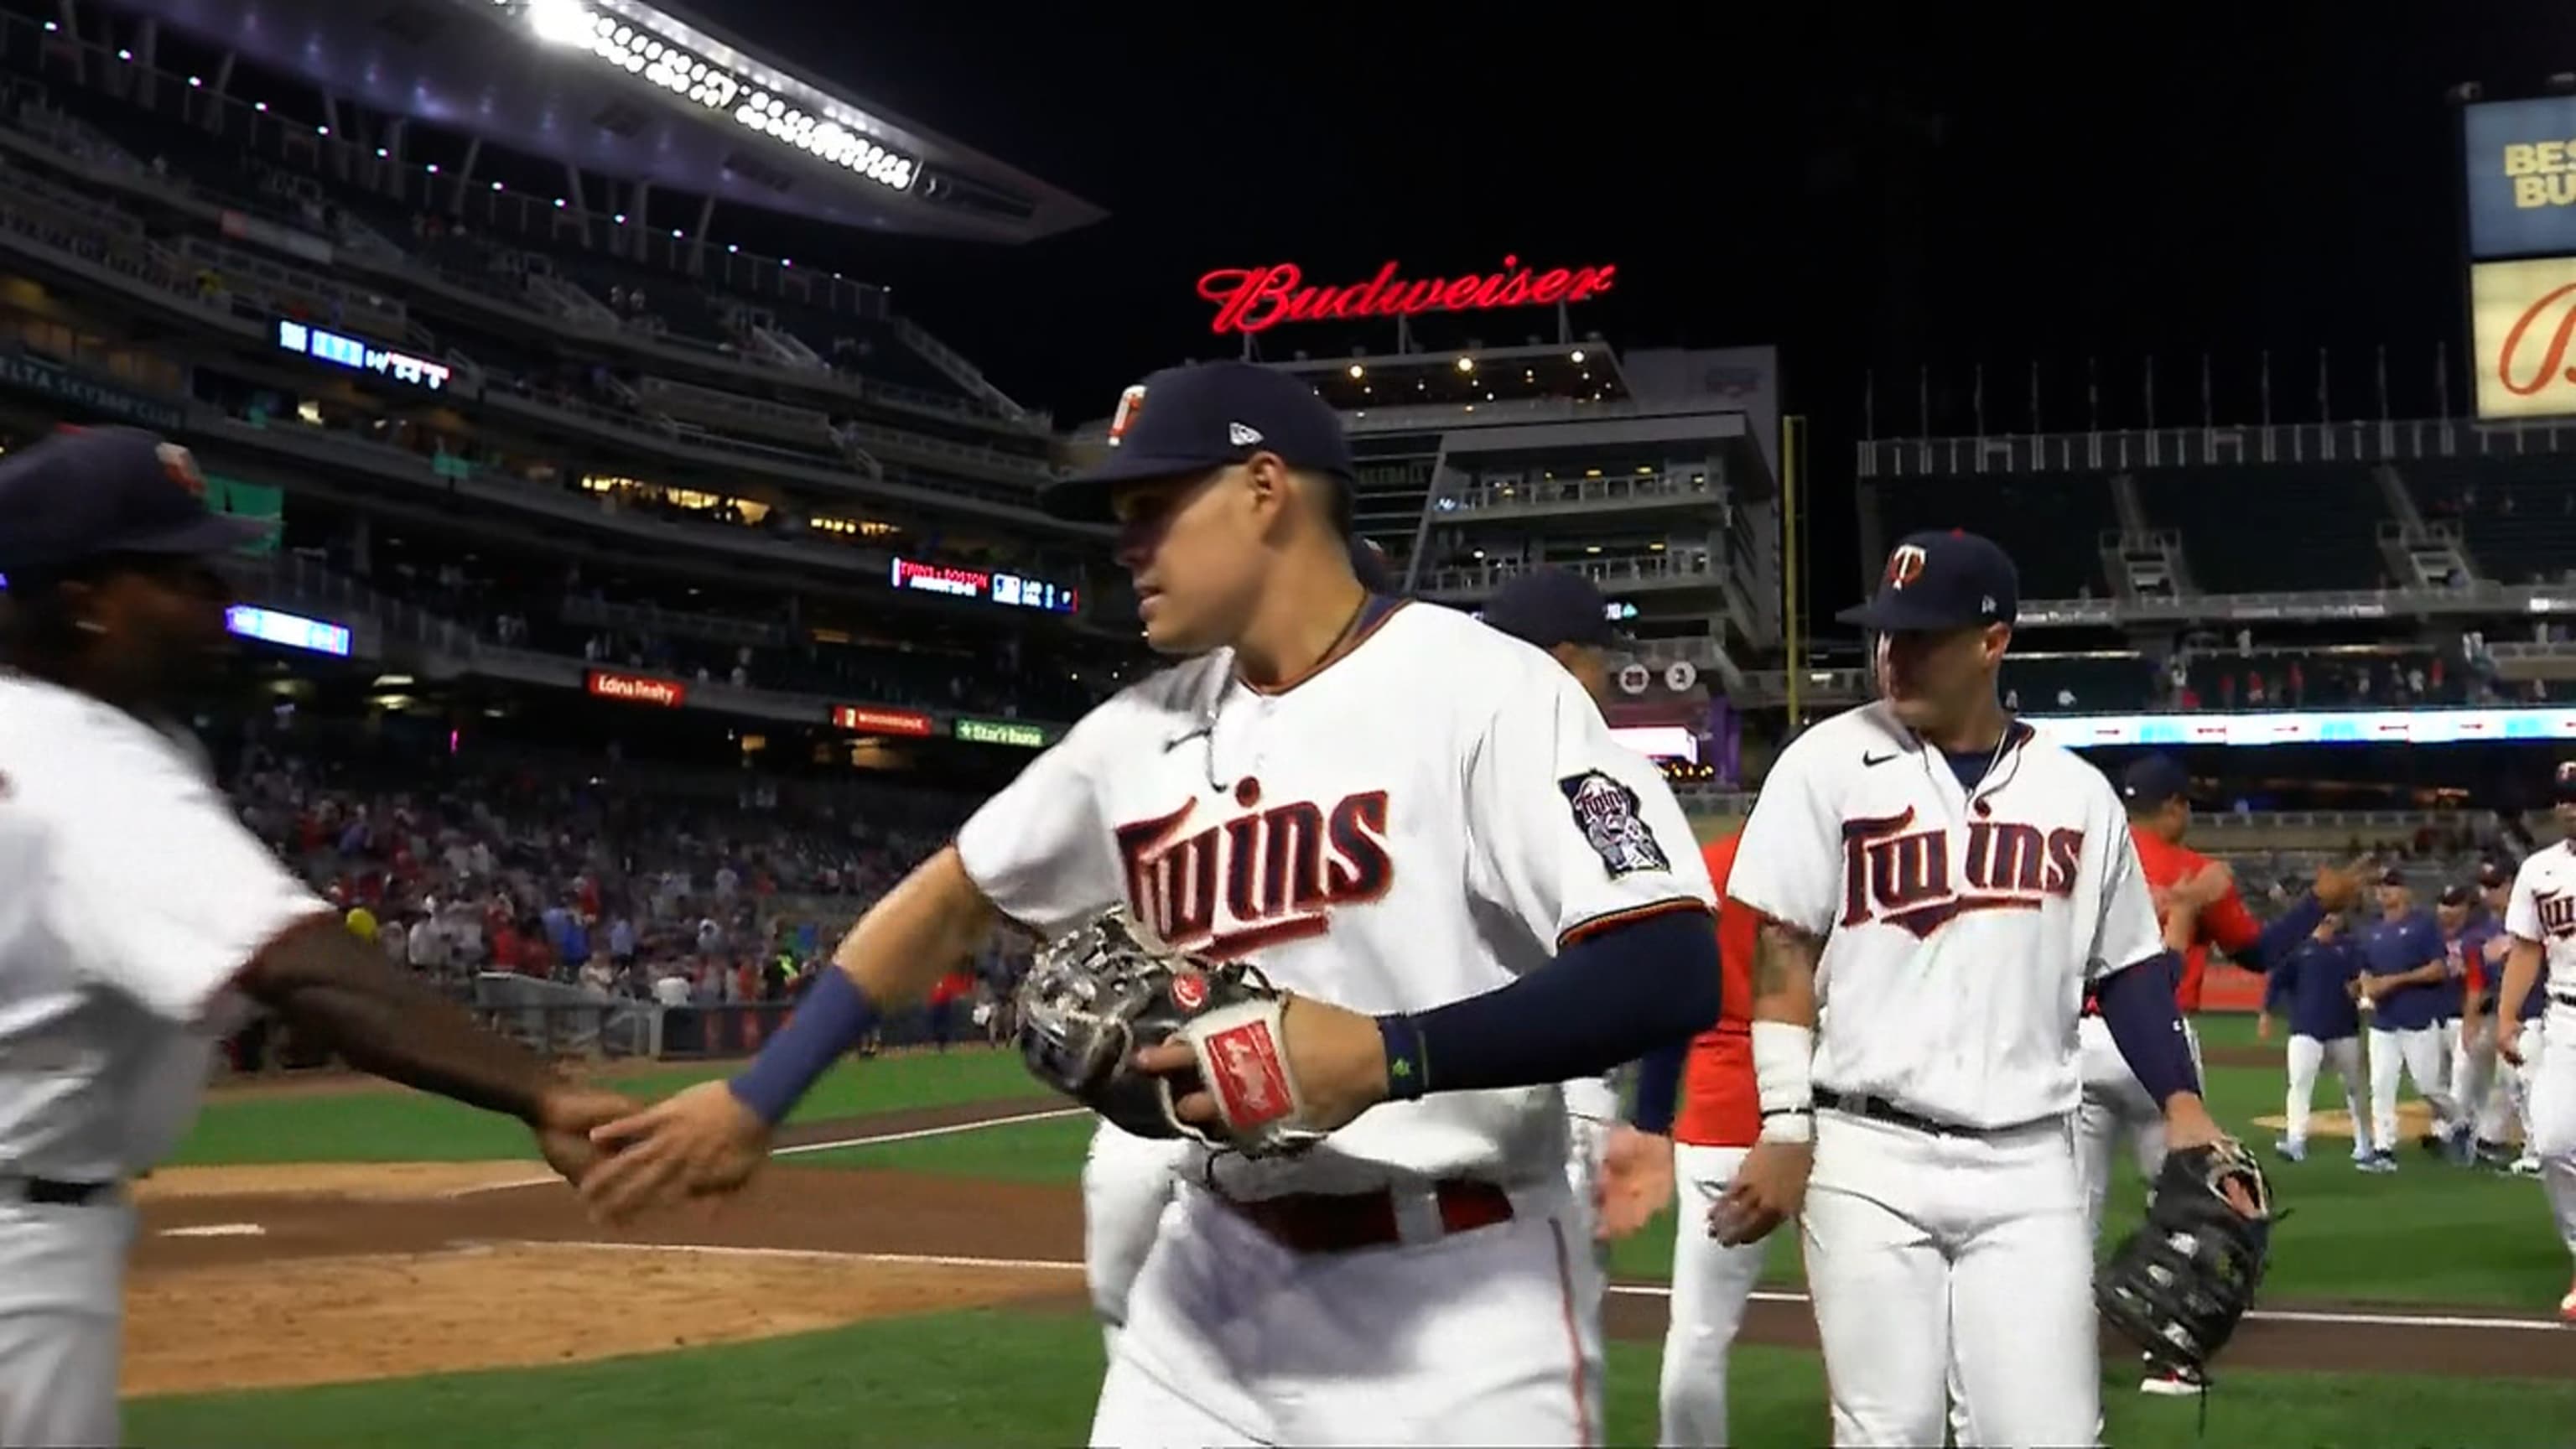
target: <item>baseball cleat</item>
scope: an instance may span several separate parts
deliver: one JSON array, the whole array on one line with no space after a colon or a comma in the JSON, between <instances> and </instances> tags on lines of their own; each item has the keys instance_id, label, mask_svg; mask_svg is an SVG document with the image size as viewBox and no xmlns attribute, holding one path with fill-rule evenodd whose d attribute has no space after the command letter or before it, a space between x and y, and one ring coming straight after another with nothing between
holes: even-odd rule
<instances>
[{"instance_id":1,"label":"baseball cleat","mask_svg":"<svg viewBox=\"0 0 2576 1449\"><path fill-rule=\"evenodd\" d=\"M2305 1147L2303 1143L2288 1139L2283 1139L2276 1142L2275 1147L2276 1154L2290 1162L2303 1162L2305 1157Z\"/></svg>"},{"instance_id":2,"label":"baseball cleat","mask_svg":"<svg viewBox=\"0 0 2576 1449\"><path fill-rule=\"evenodd\" d=\"M2375 1174L2392 1174L2398 1171L2398 1164L2393 1152L2381 1150L2356 1163L2357 1168L2362 1171Z\"/></svg>"},{"instance_id":3,"label":"baseball cleat","mask_svg":"<svg viewBox=\"0 0 2576 1449\"><path fill-rule=\"evenodd\" d=\"M2541 1173L2541 1160L2535 1155L2527 1153L2513 1160L2508 1170L2513 1175L2523 1177L2537 1177Z\"/></svg>"},{"instance_id":4,"label":"baseball cleat","mask_svg":"<svg viewBox=\"0 0 2576 1449\"><path fill-rule=\"evenodd\" d=\"M2576 1288L2572 1288L2568 1294L2560 1300L2559 1313L2561 1321L2576 1326Z\"/></svg>"},{"instance_id":5,"label":"baseball cleat","mask_svg":"<svg viewBox=\"0 0 2576 1449\"><path fill-rule=\"evenodd\" d=\"M2190 1397L2205 1393L2209 1386L2209 1380L2204 1376L2194 1374L2186 1370L2177 1370L2169 1373L2151 1374L2140 1383L2140 1393L2168 1397Z\"/></svg>"}]
</instances>

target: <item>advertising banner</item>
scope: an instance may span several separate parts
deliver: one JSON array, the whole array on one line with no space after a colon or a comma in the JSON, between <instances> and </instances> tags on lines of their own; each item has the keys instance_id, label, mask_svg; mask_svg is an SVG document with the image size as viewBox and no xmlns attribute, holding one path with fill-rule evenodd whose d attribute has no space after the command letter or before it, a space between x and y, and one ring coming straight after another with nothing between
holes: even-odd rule
<instances>
[{"instance_id":1,"label":"advertising banner","mask_svg":"<svg viewBox=\"0 0 2576 1449\"><path fill-rule=\"evenodd\" d=\"M2576 329L2576 257L2481 263L2471 267L2471 322L2477 417L2484 420L2576 414L2576 358L2570 355L2571 331Z\"/></svg>"},{"instance_id":2,"label":"advertising banner","mask_svg":"<svg viewBox=\"0 0 2576 1449\"><path fill-rule=\"evenodd\" d=\"M871 734L888 734L924 737L934 734L934 722L928 714L915 711L869 706L839 704L832 707L831 720L835 727L855 732Z\"/></svg>"},{"instance_id":3,"label":"advertising banner","mask_svg":"<svg viewBox=\"0 0 2576 1449\"><path fill-rule=\"evenodd\" d=\"M2561 96L2527 100L2491 102L2466 107L2464 119L2464 157L2470 248L2473 260L2576 252L2576 97Z\"/></svg>"},{"instance_id":4,"label":"advertising banner","mask_svg":"<svg viewBox=\"0 0 2576 1449\"><path fill-rule=\"evenodd\" d=\"M587 673L586 691L596 697L668 708L678 708L684 706L688 692L687 685L682 681L615 671L592 670Z\"/></svg>"},{"instance_id":5,"label":"advertising banner","mask_svg":"<svg viewBox=\"0 0 2576 1449\"><path fill-rule=\"evenodd\" d=\"M1029 749L1042 749L1052 742L1053 734L1046 726L1026 721L958 717L953 722L954 736L961 741L1008 746Z\"/></svg>"}]
</instances>

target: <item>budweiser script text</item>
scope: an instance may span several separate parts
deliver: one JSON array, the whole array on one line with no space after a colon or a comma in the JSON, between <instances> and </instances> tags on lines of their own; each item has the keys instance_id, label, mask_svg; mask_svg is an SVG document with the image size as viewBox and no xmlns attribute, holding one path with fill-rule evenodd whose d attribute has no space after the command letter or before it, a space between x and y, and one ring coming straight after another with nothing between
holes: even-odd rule
<instances>
[{"instance_id":1,"label":"budweiser script text","mask_svg":"<svg viewBox=\"0 0 2576 1449\"><path fill-rule=\"evenodd\" d=\"M1560 268L1537 272L1521 266L1516 256L1506 256L1499 272L1440 280L1402 280L1395 262L1385 263L1369 281L1340 286L1308 286L1296 264L1208 271L1198 282L1198 294L1219 307L1210 329L1215 333L1255 333L1283 323L1406 317L1420 314L1588 301L1613 287L1615 266Z\"/></svg>"},{"instance_id":2,"label":"budweiser script text","mask_svg":"<svg viewBox=\"0 0 2576 1449\"><path fill-rule=\"evenodd\" d=\"M2519 396L2532 396L2554 382L2576 382L2576 369L2569 366L2570 339L2576 339L2576 282L2549 290L2524 311L2506 334L2494 363L2496 378L2507 391ZM2518 379L2516 361L2526 334L2555 307L2559 308L2555 326L2527 378Z\"/></svg>"}]
</instances>

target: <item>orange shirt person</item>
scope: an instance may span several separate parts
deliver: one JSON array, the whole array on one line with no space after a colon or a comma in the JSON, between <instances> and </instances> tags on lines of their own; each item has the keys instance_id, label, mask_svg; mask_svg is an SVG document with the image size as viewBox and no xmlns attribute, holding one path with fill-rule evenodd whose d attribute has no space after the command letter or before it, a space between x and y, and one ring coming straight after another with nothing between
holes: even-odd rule
<instances>
[{"instance_id":1,"label":"orange shirt person","mask_svg":"<svg viewBox=\"0 0 2576 1449\"><path fill-rule=\"evenodd\" d=\"M1733 834L1703 845L1703 856L1721 905L1718 926L1723 986L1720 1020L1691 1042L1683 1068L1681 1100L1673 1125L1675 1180L1679 1205L1668 1331L1663 1353L1659 1444L1720 1445L1728 1443L1726 1419L1727 1357L1764 1261L1764 1244L1726 1247L1708 1229L1709 1216L1761 1131L1750 1039L1751 966L1757 918L1725 894L1738 840Z\"/></svg>"}]
</instances>

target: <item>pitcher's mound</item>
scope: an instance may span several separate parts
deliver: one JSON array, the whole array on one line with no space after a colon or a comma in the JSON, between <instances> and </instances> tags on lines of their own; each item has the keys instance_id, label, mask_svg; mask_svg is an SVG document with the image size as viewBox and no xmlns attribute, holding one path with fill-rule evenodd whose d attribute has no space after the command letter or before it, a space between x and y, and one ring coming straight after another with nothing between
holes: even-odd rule
<instances>
[{"instance_id":1,"label":"pitcher's mound","mask_svg":"<svg viewBox=\"0 0 2576 1449\"><path fill-rule=\"evenodd\" d=\"M2433 1130L2433 1118L2429 1108L2420 1101L2407 1101L2398 1106L2397 1117L2401 1146ZM2356 1136L2351 1116L2344 1110L2317 1111L2311 1115L2308 1131L2312 1137L2329 1137L2352 1138ZM2286 1116L2276 1114L2254 1118L2254 1125L2273 1132L2287 1131L2288 1123Z\"/></svg>"}]
</instances>

